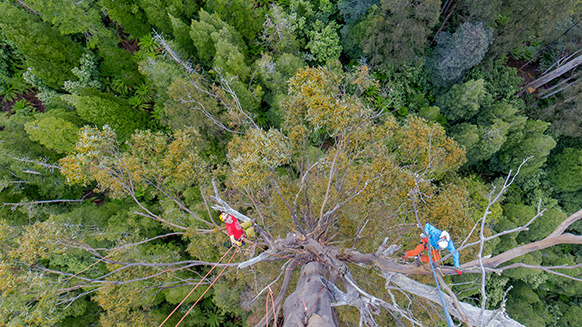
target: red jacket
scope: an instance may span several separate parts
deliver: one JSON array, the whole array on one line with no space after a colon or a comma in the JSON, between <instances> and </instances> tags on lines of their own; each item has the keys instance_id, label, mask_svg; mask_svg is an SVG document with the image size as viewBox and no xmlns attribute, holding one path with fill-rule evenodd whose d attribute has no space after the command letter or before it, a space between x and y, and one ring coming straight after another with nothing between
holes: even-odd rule
<instances>
[{"instance_id":1,"label":"red jacket","mask_svg":"<svg viewBox=\"0 0 582 327\"><path fill-rule=\"evenodd\" d=\"M233 235L235 239L238 240L242 237L244 232L238 221L235 217L231 215L230 217L232 218L232 223L228 224L226 224L226 229L229 236Z\"/></svg>"}]
</instances>

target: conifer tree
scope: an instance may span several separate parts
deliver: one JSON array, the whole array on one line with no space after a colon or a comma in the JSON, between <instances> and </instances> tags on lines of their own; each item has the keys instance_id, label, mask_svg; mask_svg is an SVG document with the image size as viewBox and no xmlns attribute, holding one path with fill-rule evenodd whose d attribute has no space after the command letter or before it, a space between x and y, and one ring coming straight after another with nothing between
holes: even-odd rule
<instances>
[{"instance_id":1,"label":"conifer tree","mask_svg":"<svg viewBox=\"0 0 582 327\"><path fill-rule=\"evenodd\" d=\"M83 1L67 0L62 1L56 0L26 0L27 5L39 13L42 20L53 25L53 27L65 35L72 34L84 34L89 37L89 42L95 44L97 38L104 37L107 31L102 21L100 12L94 1L82 0Z\"/></svg>"},{"instance_id":2,"label":"conifer tree","mask_svg":"<svg viewBox=\"0 0 582 327\"><path fill-rule=\"evenodd\" d=\"M487 92L485 88L485 84L483 80L471 80L464 83L453 85L448 92L439 98L437 103L442 110L443 115L451 122L455 122L463 120L467 121L477 114L482 105L485 101L487 96Z\"/></svg>"},{"instance_id":3,"label":"conifer tree","mask_svg":"<svg viewBox=\"0 0 582 327\"><path fill-rule=\"evenodd\" d=\"M24 10L15 7L9 4L2 2L0 5L0 10L3 14L0 17L0 26L5 36L15 44L19 53L25 57L27 66L33 68L36 74L49 86L55 89L59 90L63 89L64 81L75 78L70 71L77 65L82 54L82 48L68 37L62 35L48 24L43 22L36 16Z\"/></svg>"},{"instance_id":4,"label":"conifer tree","mask_svg":"<svg viewBox=\"0 0 582 327\"><path fill-rule=\"evenodd\" d=\"M582 150L575 148L564 148L562 152L554 157L555 162L551 167L550 180L557 192L574 192L582 189L582 180L577 177L582 176Z\"/></svg>"},{"instance_id":5,"label":"conifer tree","mask_svg":"<svg viewBox=\"0 0 582 327\"><path fill-rule=\"evenodd\" d=\"M183 51L187 56L192 56L196 54L196 49L191 38L189 33L190 29L189 25L185 23L180 19L170 15L169 17L172 25L173 33L176 44L179 48L179 50Z\"/></svg>"},{"instance_id":6,"label":"conifer tree","mask_svg":"<svg viewBox=\"0 0 582 327\"><path fill-rule=\"evenodd\" d=\"M129 33L134 38L138 38L149 33L151 27L147 21L146 16L142 8L135 4L133 0L98 0L101 7L109 17L123 28L125 32Z\"/></svg>"},{"instance_id":7,"label":"conifer tree","mask_svg":"<svg viewBox=\"0 0 582 327\"><path fill-rule=\"evenodd\" d=\"M338 7L343 17L346 24L351 24L355 22L365 15L370 8L374 5L379 3L379 0L363 0L365 1L357 0L342 0L338 2Z\"/></svg>"},{"instance_id":8,"label":"conifer tree","mask_svg":"<svg viewBox=\"0 0 582 327\"><path fill-rule=\"evenodd\" d=\"M198 51L199 59L206 65L211 65L211 61L214 57L216 53L216 45L219 41L225 44L229 44L239 50L237 52L243 50L245 44L240 34L231 26L226 23L216 14L210 14L201 8L199 15L199 21L193 20L191 26L190 35ZM247 51L241 51L242 55Z\"/></svg>"},{"instance_id":9,"label":"conifer tree","mask_svg":"<svg viewBox=\"0 0 582 327\"><path fill-rule=\"evenodd\" d=\"M132 108L127 102L120 98L107 94L92 91L84 95L66 95L62 98L76 108L78 115L83 119L87 121L99 125L97 126L109 125L119 134L122 139L129 137L135 130L145 128L147 119L145 113Z\"/></svg>"},{"instance_id":10,"label":"conifer tree","mask_svg":"<svg viewBox=\"0 0 582 327\"><path fill-rule=\"evenodd\" d=\"M72 123L60 118L52 116L47 117L42 117L25 125L25 129L30 136L31 140L36 141L50 149L57 151L59 153L66 153L73 149L74 144L76 143L77 133L79 128L72 124Z\"/></svg>"},{"instance_id":11,"label":"conifer tree","mask_svg":"<svg viewBox=\"0 0 582 327\"><path fill-rule=\"evenodd\" d=\"M521 174L521 178L531 177L544 165L550 152L556 145L556 141L549 135L545 134L549 124L539 120L534 120L528 119L525 123L523 128L517 129L511 132L508 136L508 140L496 155L492 158L490 166L493 170L498 171L505 170L528 157L532 157L523 168Z\"/></svg>"},{"instance_id":12,"label":"conifer tree","mask_svg":"<svg viewBox=\"0 0 582 327\"><path fill-rule=\"evenodd\" d=\"M252 4L253 2L242 0L218 0L208 2L204 5L206 10L215 14L227 23L235 28L250 45L255 39L261 30L265 17L265 10Z\"/></svg>"}]
</instances>

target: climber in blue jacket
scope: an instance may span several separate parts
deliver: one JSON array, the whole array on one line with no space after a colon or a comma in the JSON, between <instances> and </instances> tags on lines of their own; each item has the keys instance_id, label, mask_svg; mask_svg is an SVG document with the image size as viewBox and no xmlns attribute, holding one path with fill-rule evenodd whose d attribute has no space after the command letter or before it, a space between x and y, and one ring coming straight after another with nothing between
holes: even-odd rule
<instances>
[{"instance_id":1,"label":"climber in blue jacket","mask_svg":"<svg viewBox=\"0 0 582 327\"><path fill-rule=\"evenodd\" d=\"M433 248L432 255L433 262L439 261L440 257L439 250L447 249L452 254L455 268L460 268L459 257L459 253L457 252L448 232L446 231L442 231L428 223L426 223L424 229L424 233L421 234L421 242L415 249L406 252L404 259L412 257L418 257L422 251L426 249L428 251L427 242ZM420 260L428 263L429 259L427 255L421 255ZM455 270L456 274L461 274L460 270Z\"/></svg>"}]
</instances>

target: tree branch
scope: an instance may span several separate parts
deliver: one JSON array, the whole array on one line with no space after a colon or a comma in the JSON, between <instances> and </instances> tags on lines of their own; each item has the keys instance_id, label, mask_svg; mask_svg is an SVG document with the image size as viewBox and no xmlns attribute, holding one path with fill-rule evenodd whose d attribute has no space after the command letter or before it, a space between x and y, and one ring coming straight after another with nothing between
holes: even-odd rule
<instances>
[{"instance_id":1,"label":"tree branch","mask_svg":"<svg viewBox=\"0 0 582 327\"><path fill-rule=\"evenodd\" d=\"M582 268L582 264L578 264L573 266L564 265L560 266L548 266L530 265L526 264L519 262L521 263L516 263L500 268L500 270L504 270L516 268L521 268L538 269L553 274L580 282L582 282L582 279L578 278L565 274L554 271L554 269L575 269Z\"/></svg>"}]
</instances>

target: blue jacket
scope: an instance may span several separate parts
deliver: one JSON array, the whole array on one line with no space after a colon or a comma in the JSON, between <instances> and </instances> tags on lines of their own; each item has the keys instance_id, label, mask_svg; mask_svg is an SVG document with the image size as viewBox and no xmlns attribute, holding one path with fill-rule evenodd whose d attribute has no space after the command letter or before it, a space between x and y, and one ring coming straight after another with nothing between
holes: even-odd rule
<instances>
[{"instance_id":1,"label":"blue jacket","mask_svg":"<svg viewBox=\"0 0 582 327\"><path fill-rule=\"evenodd\" d=\"M426 222L424 230L427 237L431 246L435 249L439 249L437 242L440 238L442 231ZM452 254L454 262L454 266L458 268L460 267L459 258L459 254L456 250L452 240L453 239L449 240L447 250Z\"/></svg>"}]
</instances>

